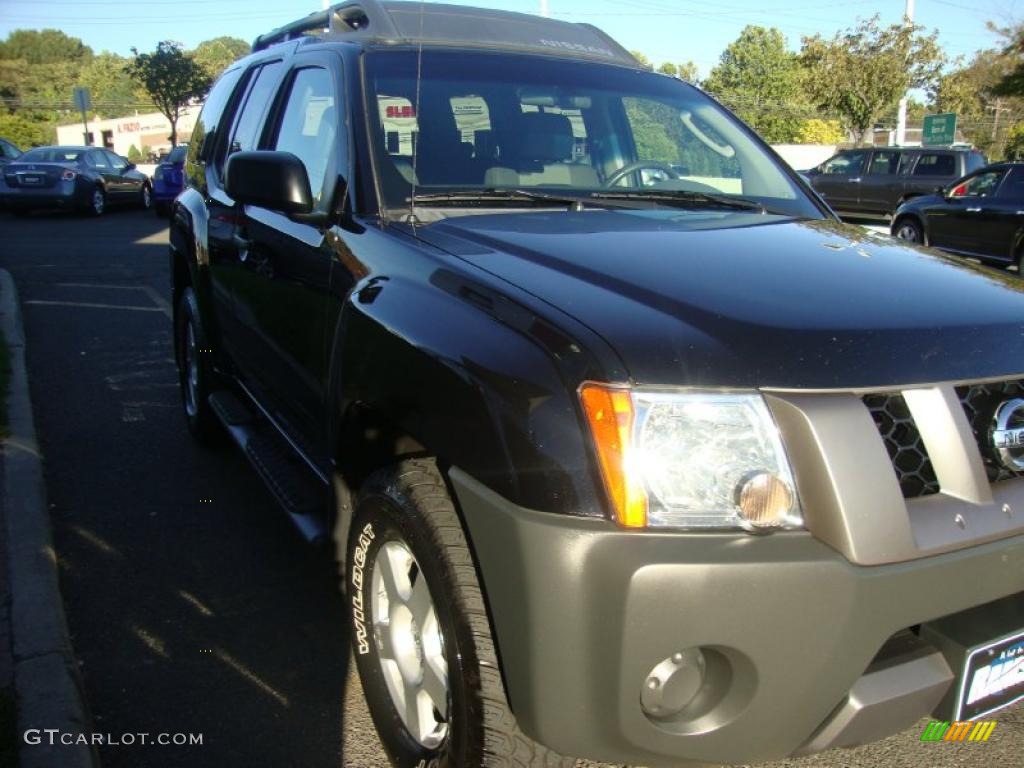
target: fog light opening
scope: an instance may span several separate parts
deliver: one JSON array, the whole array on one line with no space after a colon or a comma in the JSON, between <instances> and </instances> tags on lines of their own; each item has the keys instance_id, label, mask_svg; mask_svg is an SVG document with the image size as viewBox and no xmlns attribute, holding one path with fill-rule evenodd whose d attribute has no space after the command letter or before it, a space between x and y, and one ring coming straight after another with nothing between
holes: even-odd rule
<instances>
[{"instance_id":1,"label":"fog light opening","mask_svg":"<svg viewBox=\"0 0 1024 768\"><path fill-rule=\"evenodd\" d=\"M759 472L744 479L737 489L737 502L742 520L751 530L768 531L781 527L792 510L794 501L794 493L787 483L775 475L767 472Z\"/></svg>"},{"instance_id":2,"label":"fog light opening","mask_svg":"<svg viewBox=\"0 0 1024 768\"><path fill-rule=\"evenodd\" d=\"M678 716L697 697L704 685L706 672L706 661L703 653L698 647L675 653L658 664L648 673L641 687L641 706L648 717L658 720L669 720Z\"/></svg>"}]
</instances>

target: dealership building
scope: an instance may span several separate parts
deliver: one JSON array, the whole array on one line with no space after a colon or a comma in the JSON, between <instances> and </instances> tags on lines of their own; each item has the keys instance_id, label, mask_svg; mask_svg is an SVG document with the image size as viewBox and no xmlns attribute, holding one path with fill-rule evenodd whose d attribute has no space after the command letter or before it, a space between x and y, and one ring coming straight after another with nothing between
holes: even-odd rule
<instances>
[{"instance_id":1,"label":"dealership building","mask_svg":"<svg viewBox=\"0 0 1024 768\"><path fill-rule=\"evenodd\" d=\"M87 144L108 148L120 155L127 156L132 145L144 156L151 154L159 155L170 150L170 124L166 117L158 112L100 120L90 119L87 124L89 138ZM83 124L81 120L57 127L57 142L62 145L83 145ZM200 110L200 106L183 107L177 125L178 142L187 141L192 131Z\"/></svg>"}]
</instances>

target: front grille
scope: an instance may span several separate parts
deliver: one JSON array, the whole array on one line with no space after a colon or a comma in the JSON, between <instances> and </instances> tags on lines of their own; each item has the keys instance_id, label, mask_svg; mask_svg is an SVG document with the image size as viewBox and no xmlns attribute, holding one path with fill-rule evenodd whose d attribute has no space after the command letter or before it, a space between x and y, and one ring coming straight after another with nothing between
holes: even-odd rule
<instances>
[{"instance_id":1,"label":"front grille","mask_svg":"<svg viewBox=\"0 0 1024 768\"><path fill-rule=\"evenodd\" d=\"M903 396L898 393L869 394L863 398L883 439L904 497L911 498L937 494L940 487L926 448Z\"/></svg>"},{"instance_id":2,"label":"front grille","mask_svg":"<svg viewBox=\"0 0 1024 768\"><path fill-rule=\"evenodd\" d=\"M903 395L898 392L867 395L863 397L886 447L904 497L915 498L939 493L940 486L926 448ZM1014 397L1024 398L1024 381L1010 381L988 384L979 384L957 387L956 392L973 431L990 483L996 483L1023 476L1024 472L1015 472L1007 469L998 462L991 446L989 434L996 408L1003 402Z\"/></svg>"},{"instance_id":3,"label":"front grille","mask_svg":"<svg viewBox=\"0 0 1024 768\"><path fill-rule=\"evenodd\" d=\"M980 384L958 387L956 390L972 428L981 451L989 481L994 483L1022 476L1024 473L1016 472L1007 469L997 461L991 448L989 435L996 409L1004 401L1014 398L1024 398L1024 381L1010 381L987 384Z\"/></svg>"}]
</instances>

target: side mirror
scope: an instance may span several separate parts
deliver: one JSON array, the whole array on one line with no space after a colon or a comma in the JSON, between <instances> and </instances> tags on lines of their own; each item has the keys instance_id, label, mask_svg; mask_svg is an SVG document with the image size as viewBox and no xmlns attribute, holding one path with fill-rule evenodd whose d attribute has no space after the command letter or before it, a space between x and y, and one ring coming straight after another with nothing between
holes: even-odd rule
<instances>
[{"instance_id":1,"label":"side mirror","mask_svg":"<svg viewBox=\"0 0 1024 768\"><path fill-rule=\"evenodd\" d=\"M259 206L286 214L302 216L311 212L313 208L313 200L307 173L304 164L292 153L276 151L240 151L229 155L225 172L225 190L230 197L239 203Z\"/></svg>"},{"instance_id":2,"label":"side mirror","mask_svg":"<svg viewBox=\"0 0 1024 768\"><path fill-rule=\"evenodd\" d=\"M132 170L136 168L136 164L130 161L127 161L126 171L127 170Z\"/></svg>"}]
</instances>

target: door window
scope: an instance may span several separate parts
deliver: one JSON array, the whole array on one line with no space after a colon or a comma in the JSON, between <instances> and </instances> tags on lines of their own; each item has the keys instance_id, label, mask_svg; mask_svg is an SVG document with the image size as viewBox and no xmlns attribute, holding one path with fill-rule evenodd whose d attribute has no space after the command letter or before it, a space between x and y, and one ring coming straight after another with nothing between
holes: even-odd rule
<instances>
[{"instance_id":1,"label":"door window","mask_svg":"<svg viewBox=\"0 0 1024 768\"><path fill-rule=\"evenodd\" d=\"M898 170L901 153L894 151L875 151L872 156L868 173L871 175L896 175Z\"/></svg>"},{"instance_id":2,"label":"door window","mask_svg":"<svg viewBox=\"0 0 1024 768\"><path fill-rule=\"evenodd\" d=\"M977 175L958 185L952 192L952 197L964 197L968 196L977 197L983 197L993 195L1004 173L1000 171L992 171Z\"/></svg>"},{"instance_id":3,"label":"door window","mask_svg":"<svg viewBox=\"0 0 1024 768\"><path fill-rule=\"evenodd\" d=\"M127 161L112 152L105 152L104 154L106 155L111 167L115 172L120 173L126 169L128 165Z\"/></svg>"},{"instance_id":4,"label":"door window","mask_svg":"<svg viewBox=\"0 0 1024 768\"><path fill-rule=\"evenodd\" d=\"M951 153L926 153L921 155L913 171L913 176L956 176L955 159Z\"/></svg>"},{"instance_id":5,"label":"door window","mask_svg":"<svg viewBox=\"0 0 1024 768\"><path fill-rule=\"evenodd\" d=\"M299 69L293 78L274 148L279 151L290 152L301 160L307 171L314 200L317 204L325 193L325 178L335 156L336 139L340 123L331 76L326 70L319 68Z\"/></svg>"},{"instance_id":6,"label":"door window","mask_svg":"<svg viewBox=\"0 0 1024 768\"><path fill-rule=\"evenodd\" d=\"M854 175L861 172L867 152L849 152L837 156L826 162L822 169L822 173L826 175Z\"/></svg>"}]
</instances>

